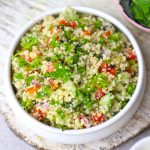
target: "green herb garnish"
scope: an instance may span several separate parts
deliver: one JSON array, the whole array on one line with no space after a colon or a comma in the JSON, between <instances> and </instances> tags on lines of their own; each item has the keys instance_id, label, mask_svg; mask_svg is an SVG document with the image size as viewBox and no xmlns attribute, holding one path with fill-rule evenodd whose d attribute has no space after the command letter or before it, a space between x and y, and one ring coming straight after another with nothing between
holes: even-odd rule
<instances>
[{"instance_id":1,"label":"green herb garnish","mask_svg":"<svg viewBox=\"0 0 150 150\"><path fill-rule=\"evenodd\" d=\"M72 74L69 69L70 68L66 68L66 67L59 64L55 64L55 71L53 72L49 72L45 73L44 77L45 76L46 77L50 77L56 79L60 79L65 82L70 79L70 78Z\"/></svg>"},{"instance_id":2,"label":"green herb garnish","mask_svg":"<svg viewBox=\"0 0 150 150\"><path fill-rule=\"evenodd\" d=\"M90 40L86 38L83 38L81 43L84 44L88 43Z\"/></svg>"},{"instance_id":3,"label":"green herb garnish","mask_svg":"<svg viewBox=\"0 0 150 150\"><path fill-rule=\"evenodd\" d=\"M50 105L60 105L60 102L56 100L53 99L50 101Z\"/></svg>"},{"instance_id":4,"label":"green herb garnish","mask_svg":"<svg viewBox=\"0 0 150 150\"><path fill-rule=\"evenodd\" d=\"M132 95L136 87L136 85L131 83L131 84L128 85L127 90L128 94Z\"/></svg>"},{"instance_id":5,"label":"green herb garnish","mask_svg":"<svg viewBox=\"0 0 150 150\"><path fill-rule=\"evenodd\" d=\"M21 73L15 73L14 76L15 79L19 80L23 79L23 74Z\"/></svg>"},{"instance_id":6,"label":"green herb garnish","mask_svg":"<svg viewBox=\"0 0 150 150\"><path fill-rule=\"evenodd\" d=\"M86 67L78 67L78 69L77 67L78 73L82 73L86 71Z\"/></svg>"},{"instance_id":7,"label":"green herb garnish","mask_svg":"<svg viewBox=\"0 0 150 150\"><path fill-rule=\"evenodd\" d=\"M118 32L116 33L114 33L109 36L108 40L111 42L111 41L118 42L119 42L121 38L121 34Z\"/></svg>"},{"instance_id":8,"label":"green herb garnish","mask_svg":"<svg viewBox=\"0 0 150 150\"><path fill-rule=\"evenodd\" d=\"M95 90L99 87L104 88L108 86L108 81L106 79L105 75L101 74L99 74L95 76L85 84L84 89L86 91L91 92L95 92Z\"/></svg>"},{"instance_id":9,"label":"green herb garnish","mask_svg":"<svg viewBox=\"0 0 150 150\"><path fill-rule=\"evenodd\" d=\"M31 49L32 47L33 46L37 44L38 42L37 37L33 36L35 35L29 34L25 36L21 39L21 47L25 49Z\"/></svg>"},{"instance_id":10,"label":"green herb garnish","mask_svg":"<svg viewBox=\"0 0 150 150\"><path fill-rule=\"evenodd\" d=\"M20 68L27 66L28 65L27 61L23 58L22 57L18 57L18 63L19 67L22 67Z\"/></svg>"},{"instance_id":11,"label":"green herb garnish","mask_svg":"<svg viewBox=\"0 0 150 150\"><path fill-rule=\"evenodd\" d=\"M64 46L66 51L71 52L73 51L73 45L70 43L63 43L63 47Z\"/></svg>"},{"instance_id":12,"label":"green herb garnish","mask_svg":"<svg viewBox=\"0 0 150 150\"><path fill-rule=\"evenodd\" d=\"M63 111L59 109L56 111L58 115L61 119L65 119L66 115L65 115L64 111Z\"/></svg>"},{"instance_id":13,"label":"green herb garnish","mask_svg":"<svg viewBox=\"0 0 150 150\"><path fill-rule=\"evenodd\" d=\"M30 85L31 82L34 78L34 76L28 76L25 80L26 84L29 85Z\"/></svg>"},{"instance_id":14,"label":"green herb garnish","mask_svg":"<svg viewBox=\"0 0 150 150\"><path fill-rule=\"evenodd\" d=\"M31 68L34 69L39 67L41 63L40 59L39 58L35 58L37 59L32 60L31 64Z\"/></svg>"},{"instance_id":15,"label":"green herb garnish","mask_svg":"<svg viewBox=\"0 0 150 150\"><path fill-rule=\"evenodd\" d=\"M100 20L96 20L94 24L94 29L99 29L101 27L102 23Z\"/></svg>"},{"instance_id":16,"label":"green herb garnish","mask_svg":"<svg viewBox=\"0 0 150 150\"><path fill-rule=\"evenodd\" d=\"M55 39L57 39L57 36L55 34L52 38L52 41L50 42L50 46L54 48L59 46L59 42Z\"/></svg>"},{"instance_id":17,"label":"green herb garnish","mask_svg":"<svg viewBox=\"0 0 150 150\"><path fill-rule=\"evenodd\" d=\"M72 39L72 35L73 31L71 30L64 30L64 37L68 40Z\"/></svg>"},{"instance_id":18,"label":"green herb garnish","mask_svg":"<svg viewBox=\"0 0 150 150\"><path fill-rule=\"evenodd\" d=\"M23 99L20 103L24 110L27 110L25 111L30 112L32 109L34 105L32 100L27 100L23 101Z\"/></svg>"},{"instance_id":19,"label":"green herb garnish","mask_svg":"<svg viewBox=\"0 0 150 150\"><path fill-rule=\"evenodd\" d=\"M47 97L51 95L52 91L52 87L51 89L50 85L43 85L42 87L42 91L39 91L37 94L37 98Z\"/></svg>"}]
</instances>

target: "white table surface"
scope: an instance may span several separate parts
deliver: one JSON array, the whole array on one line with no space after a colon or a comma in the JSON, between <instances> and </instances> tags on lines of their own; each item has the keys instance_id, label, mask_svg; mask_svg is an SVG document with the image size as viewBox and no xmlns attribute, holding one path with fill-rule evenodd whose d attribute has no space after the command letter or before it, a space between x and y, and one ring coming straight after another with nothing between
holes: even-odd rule
<instances>
[{"instance_id":1,"label":"white table surface","mask_svg":"<svg viewBox=\"0 0 150 150\"><path fill-rule=\"evenodd\" d=\"M34 150L36 149L32 147L27 144L21 140L17 137L16 136L8 127L4 120L2 115L0 113L0 150ZM146 130L134 138L129 140L129 141L121 145L117 148L115 149L118 150L130 150L128 149L132 147L131 146L139 140L147 136L150 136L150 129L148 129Z\"/></svg>"}]
</instances>

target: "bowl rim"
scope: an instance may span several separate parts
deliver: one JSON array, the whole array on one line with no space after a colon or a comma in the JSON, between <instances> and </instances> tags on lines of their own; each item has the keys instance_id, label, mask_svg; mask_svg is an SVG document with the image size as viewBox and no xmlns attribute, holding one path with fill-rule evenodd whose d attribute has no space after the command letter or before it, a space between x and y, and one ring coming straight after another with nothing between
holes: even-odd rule
<instances>
[{"instance_id":1,"label":"bowl rim","mask_svg":"<svg viewBox=\"0 0 150 150\"><path fill-rule=\"evenodd\" d=\"M75 7L71 7L82 13L86 13L101 17L109 21L116 27L128 38L132 45L135 50L137 56L138 62L138 80L136 88L131 98L124 108L116 115L107 121L99 125L92 127L83 129L73 130L66 130L62 132L62 130L54 127L49 126L35 119L22 109L17 99L13 90L12 85L10 78L11 66L11 57L16 47L19 42L21 37L34 25L42 20L45 16L50 15L54 15L58 14L63 11L66 7L54 9L42 14L34 19L33 19L23 27L23 28L16 37L12 43L9 50L9 54L6 60L5 80L5 84L6 92L7 90L6 96L8 96L7 100L9 101L10 106L17 115L18 113L20 117L22 116L23 118L27 120L27 122L47 132L51 132L59 134L72 135L88 134L92 132L95 132L104 128L107 128L114 124L126 114L132 107L136 101L139 96L142 89L142 85L144 81L145 70L144 61L142 54L138 45L135 39L131 33L123 24L113 17L101 11L94 9L86 7L77 6Z\"/></svg>"},{"instance_id":2,"label":"bowl rim","mask_svg":"<svg viewBox=\"0 0 150 150\"><path fill-rule=\"evenodd\" d=\"M148 142L150 142L150 136L147 136L143 138L136 142L130 149L131 150L139 150L137 149L142 148L142 146L146 144Z\"/></svg>"},{"instance_id":3,"label":"bowl rim","mask_svg":"<svg viewBox=\"0 0 150 150\"><path fill-rule=\"evenodd\" d=\"M118 7L125 18L131 23L135 26L142 30L146 32L150 32L150 28L145 27L138 23L134 20L129 17L125 12L122 6L119 1L120 0L115 0L118 6Z\"/></svg>"}]
</instances>

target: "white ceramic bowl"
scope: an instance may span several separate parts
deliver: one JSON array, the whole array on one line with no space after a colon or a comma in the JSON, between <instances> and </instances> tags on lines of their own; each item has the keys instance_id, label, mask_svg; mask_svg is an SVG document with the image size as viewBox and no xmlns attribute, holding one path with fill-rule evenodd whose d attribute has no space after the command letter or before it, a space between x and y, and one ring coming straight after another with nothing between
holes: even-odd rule
<instances>
[{"instance_id":1,"label":"white ceramic bowl","mask_svg":"<svg viewBox=\"0 0 150 150\"><path fill-rule=\"evenodd\" d=\"M136 144L132 146L130 150L150 150L150 136L146 137L137 142Z\"/></svg>"},{"instance_id":2,"label":"white ceramic bowl","mask_svg":"<svg viewBox=\"0 0 150 150\"><path fill-rule=\"evenodd\" d=\"M132 97L128 103L124 108L124 109L111 119L107 121L100 125L99 125L89 128L77 130L70 130L62 131L59 129L52 127L46 125L40 122L33 118L27 113L22 109L18 101L15 96L15 94L13 90L10 78L11 62L11 56L15 49L21 37L24 33L28 31L28 29L41 20L47 15L54 15L58 14L64 10L64 8L58 9L53 10L40 16L33 20L25 26L15 39L12 45L9 49L10 53L7 59L6 68L5 82L6 92L7 98L12 109L17 117L18 120L24 124L25 125L23 126L28 128L36 134L48 140L61 143L68 144L79 144L88 142L93 141L104 138L110 135L116 131L121 127L126 124L135 112L139 105L141 101L144 92L145 84L145 68L143 58L139 47L136 41L133 36L126 27L117 20L109 15L104 13L100 11L89 8L83 7L74 7L77 11L92 14L96 16L99 16L111 22L122 32L126 35L132 44L136 52L137 57L138 61L139 70L138 81L137 86L134 93Z\"/></svg>"}]
</instances>

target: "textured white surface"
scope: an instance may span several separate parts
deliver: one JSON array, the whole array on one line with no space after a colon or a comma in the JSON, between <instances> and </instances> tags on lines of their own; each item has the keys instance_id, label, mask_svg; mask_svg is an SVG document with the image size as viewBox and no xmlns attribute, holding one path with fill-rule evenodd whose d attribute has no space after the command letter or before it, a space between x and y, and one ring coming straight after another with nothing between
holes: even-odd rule
<instances>
[{"instance_id":1,"label":"textured white surface","mask_svg":"<svg viewBox=\"0 0 150 150\"><path fill-rule=\"evenodd\" d=\"M40 143L38 138L32 137L27 137L27 133L23 131L23 129L19 127L17 123L13 114L7 105L7 101L5 99L4 92L3 79L3 75L5 64L4 62L7 55L8 49L12 40L17 33L27 21L41 13L56 7L61 7L74 5L92 7L101 10L110 14L118 19L126 25L130 29L137 39L142 48L143 55L146 61L148 74L147 72L148 83L143 101L140 107L135 115L125 127L110 137L100 142L97 142L85 145L77 146L76 149L97 149L102 148L108 149L118 145L124 142L138 133L145 128L148 128L150 124L150 103L149 99L150 95L149 93L150 89L149 80L150 58L149 60L150 55L149 44L150 38L150 34L145 33L137 29L131 25L123 18L113 0L71 0L73 1L65 0L61 0L57 1L53 0L17 0L13 1L9 0L0 0L0 105L0 109L3 114L7 120L8 124L14 129L17 134L30 143L43 147L48 148L45 144ZM0 125L1 123L0 130L0 146L0 150L7 149L15 150L20 148L21 149L31 149L27 146L25 144L17 139L12 134L5 126L4 120L0 120ZM51 149L74 149L74 146L68 147L69 146L51 145L50 143ZM2 131L7 130L7 133Z\"/></svg>"},{"instance_id":2,"label":"textured white surface","mask_svg":"<svg viewBox=\"0 0 150 150\"><path fill-rule=\"evenodd\" d=\"M7 125L4 120L2 115L0 115L0 134L1 132L0 137L0 150L34 150L36 149L32 147L27 144L15 136L11 130L7 127ZM118 148L115 149L117 150L127 150L133 146L133 144L134 144L141 139L145 137L150 135L150 129L149 129L145 131L140 134L134 138L125 143L121 144Z\"/></svg>"},{"instance_id":3,"label":"textured white surface","mask_svg":"<svg viewBox=\"0 0 150 150\"><path fill-rule=\"evenodd\" d=\"M9 129L5 121L4 120L2 115L0 115L0 150L22 150L20 149L25 150L31 150L35 149L33 148L25 143L26 142L21 141L18 137L15 136L13 132Z\"/></svg>"}]
</instances>

